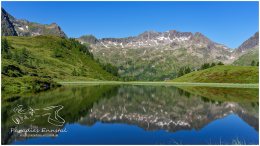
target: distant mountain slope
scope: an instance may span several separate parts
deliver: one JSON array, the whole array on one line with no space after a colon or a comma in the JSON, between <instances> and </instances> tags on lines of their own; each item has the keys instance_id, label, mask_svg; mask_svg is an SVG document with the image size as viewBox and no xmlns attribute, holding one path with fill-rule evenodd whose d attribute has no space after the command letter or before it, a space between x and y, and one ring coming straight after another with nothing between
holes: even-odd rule
<instances>
[{"instance_id":1,"label":"distant mountain slope","mask_svg":"<svg viewBox=\"0 0 260 146\"><path fill-rule=\"evenodd\" d=\"M255 34L243 43L233 52L233 57L234 55L236 59L233 63L234 65L238 65L245 66L251 65L251 63L252 61L259 62L259 32L256 32Z\"/></svg>"},{"instance_id":2,"label":"distant mountain slope","mask_svg":"<svg viewBox=\"0 0 260 146\"><path fill-rule=\"evenodd\" d=\"M255 61L255 66L257 63L258 61L259 63L259 49L257 48L253 48L253 50L247 51L248 52L244 54L239 57L238 59L233 62L234 65L245 66L251 66L252 61Z\"/></svg>"},{"instance_id":3,"label":"distant mountain slope","mask_svg":"<svg viewBox=\"0 0 260 146\"><path fill-rule=\"evenodd\" d=\"M54 36L47 36L25 37L13 37L9 36L7 37L2 37L2 85L3 91L8 90L21 90L21 86L23 89L30 88L28 89L37 88L33 85L38 83L43 83L42 87L43 86L49 86L48 81L66 81L93 80L117 80L117 77L116 77L102 69L101 65L94 60L92 56L89 52L87 47L85 47L76 41L72 39L66 39ZM6 47L5 38L10 46Z\"/></svg>"},{"instance_id":4,"label":"distant mountain slope","mask_svg":"<svg viewBox=\"0 0 260 146\"><path fill-rule=\"evenodd\" d=\"M189 82L208 83L258 83L259 81L259 69L258 67L244 66L229 66L224 65L220 66L217 66L203 70L192 72L183 76L180 77L173 80L175 82Z\"/></svg>"},{"instance_id":5,"label":"distant mountain slope","mask_svg":"<svg viewBox=\"0 0 260 146\"><path fill-rule=\"evenodd\" d=\"M53 23L49 25L45 25L27 21L28 20L23 20L17 19L12 16L6 12L2 7L1 9L1 13L2 19L1 23L2 31L2 36L28 36L47 35L51 35L63 37L67 37L66 35L56 23Z\"/></svg>"},{"instance_id":6,"label":"distant mountain slope","mask_svg":"<svg viewBox=\"0 0 260 146\"><path fill-rule=\"evenodd\" d=\"M131 78L135 80L163 80L166 78L171 78L175 77L179 68L185 66L189 66L194 69L206 62L221 61L223 62L228 61L231 55L231 50L226 46L213 42L202 34L201 33L179 32L175 30L171 30L166 32L161 32L147 31L137 36L124 38L109 38L97 39L93 36L84 36L77 39L83 43L90 43L93 49L91 50L95 57L99 59L102 62L108 62L114 64L120 69L119 73L122 77Z\"/></svg>"}]
</instances>

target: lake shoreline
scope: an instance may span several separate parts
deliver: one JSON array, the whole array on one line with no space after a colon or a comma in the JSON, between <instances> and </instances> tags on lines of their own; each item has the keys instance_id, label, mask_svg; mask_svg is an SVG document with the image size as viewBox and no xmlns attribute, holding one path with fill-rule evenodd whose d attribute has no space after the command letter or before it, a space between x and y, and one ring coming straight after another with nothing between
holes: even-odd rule
<instances>
[{"instance_id":1,"label":"lake shoreline","mask_svg":"<svg viewBox=\"0 0 260 146\"><path fill-rule=\"evenodd\" d=\"M181 82L170 82L164 81L154 82L136 81L125 82L121 81L67 81L61 81L63 82L58 82L59 84L64 85L150 85L154 86L159 85L159 86L163 85L168 86L194 86L213 87L217 87L234 88L259 88L259 84L247 84L229 83L199 83Z\"/></svg>"}]
</instances>

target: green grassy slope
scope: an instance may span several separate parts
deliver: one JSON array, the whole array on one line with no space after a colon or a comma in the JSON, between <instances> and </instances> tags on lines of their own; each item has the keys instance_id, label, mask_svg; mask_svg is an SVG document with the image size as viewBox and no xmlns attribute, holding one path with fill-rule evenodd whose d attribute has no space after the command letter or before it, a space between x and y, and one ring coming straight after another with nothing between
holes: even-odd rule
<instances>
[{"instance_id":1,"label":"green grassy slope","mask_svg":"<svg viewBox=\"0 0 260 146\"><path fill-rule=\"evenodd\" d=\"M10 46L9 53L11 55L4 55L4 52L2 50L2 90L7 91L20 90L27 89L31 89L35 87L34 83L41 82L50 82L54 83L56 81L71 81L94 80L117 80L117 77L116 77L102 69L101 65L95 61L91 55L82 45L75 41L58 37L52 36L39 36L35 37L4 37L1 39L5 38Z\"/></svg>"},{"instance_id":2,"label":"green grassy slope","mask_svg":"<svg viewBox=\"0 0 260 146\"><path fill-rule=\"evenodd\" d=\"M241 56L235 61L233 63L234 65L245 66L250 66L252 61L255 60L253 61L258 62L259 58L259 51L257 50L253 50Z\"/></svg>"},{"instance_id":3,"label":"green grassy slope","mask_svg":"<svg viewBox=\"0 0 260 146\"><path fill-rule=\"evenodd\" d=\"M246 66L228 66L224 65L222 66L217 66L210 68L204 70L198 71L193 72L172 80L174 82L189 82L208 83L258 83L259 79L258 76L259 74L258 67Z\"/></svg>"}]
</instances>

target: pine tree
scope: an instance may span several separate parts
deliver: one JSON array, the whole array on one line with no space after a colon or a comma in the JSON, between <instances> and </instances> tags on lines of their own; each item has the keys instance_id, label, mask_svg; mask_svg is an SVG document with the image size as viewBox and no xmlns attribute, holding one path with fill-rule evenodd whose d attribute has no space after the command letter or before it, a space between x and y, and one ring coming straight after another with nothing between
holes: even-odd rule
<instances>
[{"instance_id":1,"label":"pine tree","mask_svg":"<svg viewBox=\"0 0 260 146\"><path fill-rule=\"evenodd\" d=\"M217 65L223 65L225 64L220 61Z\"/></svg>"},{"instance_id":2,"label":"pine tree","mask_svg":"<svg viewBox=\"0 0 260 146\"><path fill-rule=\"evenodd\" d=\"M178 77L183 76L184 75L184 71L183 67L181 67L178 72Z\"/></svg>"},{"instance_id":3,"label":"pine tree","mask_svg":"<svg viewBox=\"0 0 260 146\"><path fill-rule=\"evenodd\" d=\"M253 60L252 59L251 66L255 66L255 61Z\"/></svg>"},{"instance_id":4,"label":"pine tree","mask_svg":"<svg viewBox=\"0 0 260 146\"><path fill-rule=\"evenodd\" d=\"M77 76L77 71L76 73L75 67L72 72L72 76Z\"/></svg>"},{"instance_id":5,"label":"pine tree","mask_svg":"<svg viewBox=\"0 0 260 146\"><path fill-rule=\"evenodd\" d=\"M10 59L12 58L12 55L10 49L11 48L9 44L8 43L8 42L4 37L1 41L1 49L3 58Z\"/></svg>"},{"instance_id":6,"label":"pine tree","mask_svg":"<svg viewBox=\"0 0 260 146\"><path fill-rule=\"evenodd\" d=\"M185 70L185 74L187 74L191 72L191 70L188 66Z\"/></svg>"},{"instance_id":7,"label":"pine tree","mask_svg":"<svg viewBox=\"0 0 260 146\"><path fill-rule=\"evenodd\" d=\"M213 67L217 64L213 63L212 62L211 67Z\"/></svg>"},{"instance_id":8,"label":"pine tree","mask_svg":"<svg viewBox=\"0 0 260 146\"><path fill-rule=\"evenodd\" d=\"M18 58L19 58L18 61L19 64L24 64L26 62L29 55L29 53L26 48L23 48L21 52L17 54L19 55Z\"/></svg>"},{"instance_id":9,"label":"pine tree","mask_svg":"<svg viewBox=\"0 0 260 146\"><path fill-rule=\"evenodd\" d=\"M201 70L202 70L206 69L210 67L210 64L209 63L205 63L201 66Z\"/></svg>"}]
</instances>

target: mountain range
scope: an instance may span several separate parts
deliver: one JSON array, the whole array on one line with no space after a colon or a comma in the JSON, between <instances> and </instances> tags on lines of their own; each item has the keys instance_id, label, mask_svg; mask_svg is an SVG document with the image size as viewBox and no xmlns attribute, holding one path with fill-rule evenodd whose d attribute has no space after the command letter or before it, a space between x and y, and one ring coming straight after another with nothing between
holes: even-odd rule
<instances>
[{"instance_id":1,"label":"mountain range","mask_svg":"<svg viewBox=\"0 0 260 146\"><path fill-rule=\"evenodd\" d=\"M122 78L126 78L134 80L164 80L168 78L175 78L179 69L183 67L188 67L196 71L203 63L213 63L222 62L226 64L242 65L250 65L252 61L258 62L259 33L257 32L251 37L243 43L237 49L232 49L222 44L216 43L201 33L181 32L174 30L170 30L165 32L146 31L138 35L124 38L104 38L98 39L92 35L85 35L75 39L88 46L90 51L94 56L94 58L102 63L110 63L118 68L118 73ZM2 8L2 36L26 36L49 35L53 35L67 38L67 36L57 24L53 23L49 25L44 25L15 18L9 14Z\"/></svg>"},{"instance_id":2,"label":"mountain range","mask_svg":"<svg viewBox=\"0 0 260 146\"><path fill-rule=\"evenodd\" d=\"M97 58L102 62L108 62L119 67L119 74L124 77L132 77L136 80L161 80L167 78L173 78L177 76L177 71L182 67L189 67L195 70L203 63L222 62L226 64L250 65L253 60L257 62L258 60L259 36L258 32L243 43L236 49L232 49L222 44L217 43L211 40L199 32L194 33L188 32L179 32L174 30L163 32L147 31L137 36L122 38L106 38L98 39L91 35L86 35L77 39L83 44L91 44L91 51L94 55Z\"/></svg>"}]
</instances>

